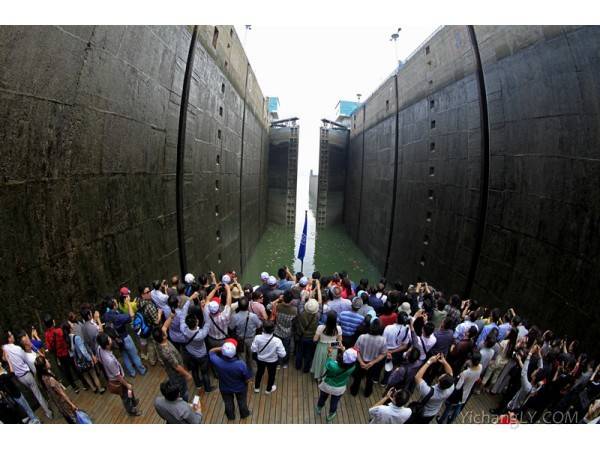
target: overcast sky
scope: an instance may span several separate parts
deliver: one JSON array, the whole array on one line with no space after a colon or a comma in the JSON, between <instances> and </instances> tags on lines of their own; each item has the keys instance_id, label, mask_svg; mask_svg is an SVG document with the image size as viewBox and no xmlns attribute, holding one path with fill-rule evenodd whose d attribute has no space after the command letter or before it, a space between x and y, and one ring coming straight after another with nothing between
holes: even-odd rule
<instances>
[{"instance_id":1,"label":"overcast sky","mask_svg":"<svg viewBox=\"0 0 600 450\"><path fill-rule=\"evenodd\" d=\"M352 27L276 27L254 26L247 33L243 24L236 27L264 95L278 97L280 101L279 118L300 117L299 154L296 205L297 209L295 233L295 255L298 250L304 219L303 211L308 209L308 227L309 233L305 261L307 270L311 270L314 259L316 230L314 212L309 209L309 186L308 177L310 170L318 171L319 128L322 118L335 119L335 106L340 99L355 101L357 92L361 94L363 102L396 68L396 56L404 61L438 26L404 26L400 24L394 26ZM390 36L402 27L395 48ZM300 261L296 259L294 267L296 271L300 270Z\"/></svg>"},{"instance_id":2,"label":"overcast sky","mask_svg":"<svg viewBox=\"0 0 600 450\"><path fill-rule=\"evenodd\" d=\"M394 44L390 40L391 34L401 27L397 44L398 58L403 60L435 30L438 26L407 26L399 25L354 28L333 27L277 27L253 26L247 33L243 24L236 27L264 95L279 97L280 103L279 118L295 116L300 117L299 162L299 177L305 176L311 168L316 171L318 164L319 129L322 118L335 119L334 112L338 99L356 100L356 94L361 92L363 101L391 74L395 66L395 55Z\"/></svg>"}]
</instances>

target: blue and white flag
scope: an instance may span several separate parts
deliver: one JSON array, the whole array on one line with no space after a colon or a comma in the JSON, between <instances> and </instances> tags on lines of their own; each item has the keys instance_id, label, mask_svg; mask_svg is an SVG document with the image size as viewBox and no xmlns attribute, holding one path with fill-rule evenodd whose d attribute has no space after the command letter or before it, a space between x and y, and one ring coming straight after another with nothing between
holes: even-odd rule
<instances>
[{"instance_id":1,"label":"blue and white flag","mask_svg":"<svg viewBox=\"0 0 600 450\"><path fill-rule=\"evenodd\" d=\"M305 211L305 220L301 239L298 252L298 259L302 261L304 260L305 255L306 251L307 233L307 211Z\"/></svg>"}]
</instances>

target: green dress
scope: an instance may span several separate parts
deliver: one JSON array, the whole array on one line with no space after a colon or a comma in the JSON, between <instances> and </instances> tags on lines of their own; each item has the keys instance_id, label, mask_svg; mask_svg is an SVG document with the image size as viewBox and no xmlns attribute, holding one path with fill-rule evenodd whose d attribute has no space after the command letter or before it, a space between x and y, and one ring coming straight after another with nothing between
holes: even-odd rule
<instances>
[{"instance_id":1,"label":"green dress","mask_svg":"<svg viewBox=\"0 0 600 450\"><path fill-rule=\"evenodd\" d=\"M316 380L320 379L325 374L325 367L328 356L328 349L331 343L338 341L338 336L341 336L341 327L337 325L337 334L333 336L329 336L324 334L325 325L318 325L315 336L319 335L319 339L316 348L312 363L311 370L310 370ZM337 349L334 349L331 354L330 357L334 359L337 357Z\"/></svg>"}]
</instances>

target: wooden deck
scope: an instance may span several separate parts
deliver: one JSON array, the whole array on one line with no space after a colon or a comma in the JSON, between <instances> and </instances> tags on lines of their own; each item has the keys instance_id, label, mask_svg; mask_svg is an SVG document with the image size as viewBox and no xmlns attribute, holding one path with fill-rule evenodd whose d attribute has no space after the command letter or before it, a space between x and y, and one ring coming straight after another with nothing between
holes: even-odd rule
<instances>
[{"instance_id":1,"label":"wooden deck","mask_svg":"<svg viewBox=\"0 0 600 450\"><path fill-rule=\"evenodd\" d=\"M326 423L328 402L320 417L316 416L314 410L319 393L317 384L310 374L303 374L291 366L277 371L276 381L277 389L273 395L265 395L266 373L263 382L263 392L257 395L251 390L248 394L248 404L252 414L247 419L230 421L225 417L223 402L217 389L205 395L202 401L203 423L214 424L314 424ZM92 417L94 423L117 424L145 424L164 423L154 410L153 401L159 393L159 384L167 378L161 366L150 367L145 377L138 376L132 380L143 416L131 417L126 414L119 398L107 392L101 396L83 390L77 395L69 387L68 392L72 400ZM347 392L343 397L338 408L338 414L333 423L350 424L368 424L368 410L382 396L382 385L375 385L373 393L369 398L365 398L361 391L355 398ZM471 413L487 411L491 407L495 406L495 401L487 395L477 395L472 397L467 406L455 423L468 423L471 419ZM37 414L45 423L65 423L61 416L49 422L38 408ZM213 380L215 387L217 382Z\"/></svg>"}]
</instances>

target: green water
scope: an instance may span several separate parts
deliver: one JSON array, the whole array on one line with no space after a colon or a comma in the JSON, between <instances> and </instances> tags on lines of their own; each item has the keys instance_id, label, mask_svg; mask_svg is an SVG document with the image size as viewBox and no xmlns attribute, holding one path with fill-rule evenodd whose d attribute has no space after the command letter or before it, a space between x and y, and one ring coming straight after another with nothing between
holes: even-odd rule
<instances>
[{"instance_id":1,"label":"green water","mask_svg":"<svg viewBox=\"0 0 600 450\"><path fill-rule=\"evenodd\" d=\"M310 274L317 269L323 275L327 275L344 270L348 272L351 279L357 281L361 278L366 277L372 282L380 279L380 273L344 231L343 226L337 226L318 231L314 231L314 220L309 216L309 227L307 243L307 250L303 270L304 274ZM243 281L253 284L259 283L260 272L266 271L270 274L276 274L279 267L286 265L298 272L301 267L299 260L295 259L302 228L304 215L302 214L301 226L294 229L284 226L269 224L262 238L248 261L242 277Z\"/></svg>"}]
</instances>

